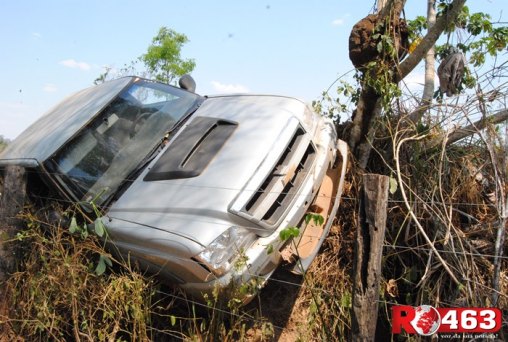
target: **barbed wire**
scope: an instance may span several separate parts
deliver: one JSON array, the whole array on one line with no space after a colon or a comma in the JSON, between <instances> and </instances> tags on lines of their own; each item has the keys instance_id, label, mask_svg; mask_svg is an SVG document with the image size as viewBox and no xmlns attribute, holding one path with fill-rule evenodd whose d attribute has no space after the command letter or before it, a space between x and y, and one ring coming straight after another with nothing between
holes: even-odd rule
<instances>
[{"instance_id":1,"label":"barbed wire","mask_svg":"<svg viewBox=\"0 0 508 342\"><path fill-rule=\"evenodd\" d=\"M426 244L415 246L396 245L390 244L384 244L384 247L389 248L410 251L416 250L429 252L431 251L431 247L424 247L428 245ZM442 249L438 249L438 252L443 253L448 253L456 255L460 255L476 257L491 258L496 258L495 255L490 254L486 254L471 252L465 252L448 250ZM175 256L171 256L172 259L176 259L183 262L195 264L195 261L188 258L182 258ZM343 243L352 243L355 241L353 240L336 239ZM215 222L201 221L207 223L213 223L218 225L231 226L228 224L224 224ZM500 259L504 260L508 259L508 257L501 256L497 256ZM131 222L131 223L143 225L143 222ZM46 199L57 200L52 198L46 197L40 197ZM306 235L310 237L318 238L321 236L314 236ZM252 227L243 226L249 229L254 229ZM70 203L74 203L76 202L68 201ZM260 230L263 228L259 228Z\"/></svg>"},{"instance_id":2,"label":"barbed wire","mask_svg":"<svg viewBox=\"0 0 508 342\"><path fill-rule=\"evenodd\" d=\"M338 297L338 294L325 289L307 285L302 282L298 283L287 280L279 279L273 276L263 276L254 274L250 274L251 277L261 279L267 281L293 286L311 291L319 292L326 295ZM408 251L420 250L421 251L431 252L431 248L425 246L427 245L411 246L395 245L384 243L383 247L392 249L396 249ZM495 255L486 254L469 252L462 252L440 249L438 249L438 252L443 253L457 254L467 256L478 257L495 258ZM170 259L174 261L176 260L180 263L188 263L196 266L196 262L191 259L172 255ZM354 243L354 240L336 239L343 243ZM499 256L497 257L504 260L508 259L508 257ZM161 268L165 267L161 264Z\"/></svg>"},{"instance_id":3,"label":"barbed wire","mask_svg":"<svg viewBox=\"0 0 508 342\"><path fill-rule=\"evenodd\" d=\"M452 251L452 250L437 249L438 252L443 253L447 253L451 254L477 257L492 258L496 258L496 256L496 255L471 252ZM423 246L404 246L398 245L384 244L385 247L388 247L396 249L412 250L416 249L417 250L423 250L429 252L433 250L430 248L423 248ZM502 256L497 256L499 258L504 260L508 260L508 257Z\"/></svg>"},{"instance_id":4,"label":"barbed wire","mask_svg":"<svg viewBox=\"0 0 508 342\"><path fill-rule=\"evenodd\" d=\"M481 203L468 203L456 202L442 203L435 201L423 202L419 201L415 201L413 203L437 204L456 205L488 206L494 206L493 204ZM44 200L59 202L63 202L68 204L77 205L85 202L78 202L70 200L66 200L58 197L38 196L34 197ZM350 201L358 201L358 198L342 196L341 195L340 199ZM496 257L493 255L484 254L476 253L466 253L469 255L474 255L488 257ZM387 245L387 247L414 248L420 248L426 245L424 245L413 247L401 246ZM226 223L203 221L199 221L205 223L212 223L225 226L229 226L231 225ZM326 196L318 195L315 197L321 197L333 199L337 199L339 196ZM389 199L388 202L391 203L406 203L402 200L393 200ZM260 228L249 226L243 226L244 228L253 229L255 230ZM441 250L444 252L456 253L460 254L460 252ZM141 222L131 222L133 223L142 224ZM265 231L267 230L262 228L259 230ZM311 237L320 237L318 236L308 236ZM179 219L182 220L187 220L185 219Z\"/></svg>"},{"instance_id":5,"label":"barbed wire","mask_svg":"<svg viewBox=\"0 0 508 342\"><path fill-rule=\"evenodd\" d=\"M281 279L274 277L267 277L256 275L251 276L286 285L293 286L299 289L304 289L321 293L327 296L331 296L334 298L341 298L342 294L338 293L322 288L307 285L303 281L299 283ZM214 307L173 294L157 291L161 294L170 296L176 299L183 300L192 304L218 311L222 313L249 320L256 322L266 323L266 321L240 315L230 311ZM498 258L507 261L508 257L489 254L484 254L475 252L457 251L442 249L438 249L438 253L447 253L472 257L493 258ZM384 243L383 248L410 251L422 251L431 252L432 250L427 244L415 246L396 245ZM441 204L452 205L477 206L495 206L494 204L482 203L464 203L456 202L444 203L433 201L426 202L422 201L412 201L411 203ZM216 189L232 191L249 191L244 189L186 184L178 184L179 187L188 187L204 189ZM463 278L464 281L470 282L483 287L490 291L495 291L495 289L473 280L467 278ZM55 201L62 201L71 204L76 204L76 202L59 198L54 198L39 196L38 198ZM394 305L400 304L398 302L383 300L375 300L379 303ZM192 260L173 256L170 258L185 262L189 262L196 263ZM352 201L358 201L358 198L341 196L341 200ZM405 201L389 199L387 202L397 204L406 202ZM173 185L168 181L161 181L157 184L164 185ZM337 239L344 243L353 243L354 240ZM271 324L274 328L283 331L285 328ZM323 197L334 199L338 197L317 195ZM298 196L302 196L301 193L296 192L292 194ZM127 180L127 182L133 182L137 179ZM498 293L506 297L507 295L503 293ZM254 193L258 190L251 190ZM446 303L452 306L453 303ZM213 222L201 221L208 223ZM227 224L222 225L227 226Z\"/></svg>"},{"instance_id":6,"label":"barbed wire","mask_svg":"<svg viewBox=\"0 0 508 342\"><path fill-rule=\"evenodd\" d=\"M254 194L259 191L259 188L253 189L219 186L196 184L191 184L166 180L159 180L161 181L156 181L157 185L166 185L181 188L194 188L201 189L220 190L242 192L250 192ZM460 202L425 201L419 200L412 200L407 202L410 204L445 205L468 206L481 206L496 207L496 205L492 203L482 203ZM46 174L54 176L66 176L66 173L49 172L45 172L33 169L31 169L27 172L38 174ZM288 191L283 193L285 194L297 197L307 196L310 194L304 194L298 191ZM69 203L76 203L76 201L68 200L61 198L51 198L39 196L39 198L59 201ZM335 199L340 196L331 196L317 194L315 198L324 198ZM345 196L341 196L340 195L341 200L358 201L358 198ZM395 203L397 204L406 203L402 200L388 199L388 203ZM127 178L122 181L133 183L140 178L129 179ZM282 193L279 191L263 191L263 193L270 194L275 193Z\"/></svg>"},{"instance_id":7,"label":"barbed wire","mask_svg":"<svg viewBox=\"0 0 508 342\"><path fill-rule=\"evenodd\" d=\"M157 293L180 300L184 301L193 305L205 308L208 310L210 310L233 316L238 318L245 319L253 322L262 323L266 323L269 321L259 319L249 316L241 315L232 311L219 308L215 306L211 306L197 301L196 300L192 300L186 297L179 296L175 294L165 292L160 290L156 290ZM276 329L284 332L285 328L275 325L270 322L271 325Z\"/></svg>"},{"instance_id":8,"label":"barbed wire","mask_svg":"<svg viewBox=\"0 0 508 342\"><path fill-rule=\"evenodd\" d=\"M286 328L278 326L267 320L257 319L249 315L248 316L239 314L231 311L212 306L182 296L158 290L156 292L165 296L184 301L193 305L202 307L206 309L218 312L242 319L246 319L253 322L262 323L270 323L273 327L275 329L282 331L286 330ZM310 287L302 284L286 281L282 281L275 279L270 279L270 281L277 281L303 289L305 288L311 291L319 291L324 295L334 299L338 299L342 297L337 293L326 290ZM374 301L379 304L388 305L408 305L395 300L375 299ZM454 302L439 300L438 304L443 304L447 307L452 308L461 308L464 306ZM495 290L481 283L465 278L463 280L477 284L491 291L495 291ZM347 305L350 308L353 298L352 293L349 293L350 301ZM508 294L497 291L499 295L508 297ZM257 295L263 296L263 289Z\"/></svg>"}]
</instances>

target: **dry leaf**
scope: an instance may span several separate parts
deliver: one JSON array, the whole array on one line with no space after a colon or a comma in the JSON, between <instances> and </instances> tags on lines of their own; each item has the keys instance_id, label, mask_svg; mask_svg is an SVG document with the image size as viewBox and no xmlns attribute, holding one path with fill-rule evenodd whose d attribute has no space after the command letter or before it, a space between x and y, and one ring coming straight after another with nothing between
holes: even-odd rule
<instances>
[{"instance_id":1,"label":"dry leaf","mask_svg":"<svg viewBox=\"0 0 508 342\"><path fill-rule=\"evenodd\" d=\"M397 283L395 279L390 279L387 283L386 287L386 291L392 298L398 297L399 293L398 292L398 288Z\"/></svg>"}]
</instances>

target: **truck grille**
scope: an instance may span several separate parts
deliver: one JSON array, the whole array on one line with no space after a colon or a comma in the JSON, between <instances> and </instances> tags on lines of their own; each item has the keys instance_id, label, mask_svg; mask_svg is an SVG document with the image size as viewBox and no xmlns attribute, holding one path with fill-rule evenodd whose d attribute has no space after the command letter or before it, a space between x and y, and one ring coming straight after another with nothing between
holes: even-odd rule
<instances>
[{"instance_id":1,"label":"truck grille","mask_svg":"<svg viewBox=\"0 0 508 342\"><path fill-rule=\"evenodd\" d=\"M310 142L303 146L305 132L300 126L296 131L288 145L277 162L271 173L267 177L247 203L243 209L244 213L270 225L274 225L290 205L297 194L299 189L312 165L316 155L315 150Z\"/></svg>"}]
</instances>

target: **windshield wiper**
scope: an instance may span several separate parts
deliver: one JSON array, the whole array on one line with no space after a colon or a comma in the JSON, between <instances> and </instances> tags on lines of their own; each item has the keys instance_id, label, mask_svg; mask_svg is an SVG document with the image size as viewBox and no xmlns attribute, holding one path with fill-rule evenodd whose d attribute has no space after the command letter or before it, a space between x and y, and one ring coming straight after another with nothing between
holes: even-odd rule
<instances>
[{"instance_id":1,"label":"windshield wiper","mask_svg":"<svg viewBox=\"0 0 508 342\"><path fill-rule=\"evenodd\" d=\"M143 169L147 163L151 162L153 159L167 143L170 139L172 133L180 129L183 125L196 111L200 106L202 104L203 100L199 101L196 101L194 105L167 131L159 142L147 155L140 163L136 169L136 170Z\"/></svg>"},{"instance_id":2,"label":"windshield wiper","mask_svg":"<svg viewBox=\"0 0 508 342\"><path fill-rule=\"evenodd\" d=\"M196 110L200 107L204 100L202 98L199 102L197 99L194 104L170 129L166 132L165 137L169 135L180 128L188 119L188 118L194 114Z\"/></svg>"},{"instance_id":3,"label":"windshield wiper","mask_svg":"<svg viewBox=\"0 0 508 342\"><path fill-rule=\"evenodd\" d=\"M165 134L160 140L139 163L127 176L119 185L116 192L110 195L108 199L105 200L103 205L107 206L114 200L119 198L125 191L129 182L133 182L136 178L147 165L163 150L165 146L168 142L172 133L176 131L181 128L186 121L191 117L200 106L204 100L196 101L196 102Z\"/></svg>"}]
</instances>

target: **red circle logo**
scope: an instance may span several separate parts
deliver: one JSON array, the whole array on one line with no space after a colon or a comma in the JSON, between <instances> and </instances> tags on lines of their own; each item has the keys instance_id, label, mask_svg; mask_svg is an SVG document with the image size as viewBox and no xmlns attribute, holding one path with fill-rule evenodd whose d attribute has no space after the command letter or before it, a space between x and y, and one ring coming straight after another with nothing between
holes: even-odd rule
<instances>
[{"instance_id":1,"label":"red circle logo","mask_svg":"<svg viewBox=\"0 0 508 342\"><path fill-rule=\"evenodd\" d=\"M422 305L415 308L415 317L410 323L419 335L425 336L429 336L434 334L439 328L441 324L441 318L439 312L433 307L429 305Z\"/></svg>"}]
</instances>

